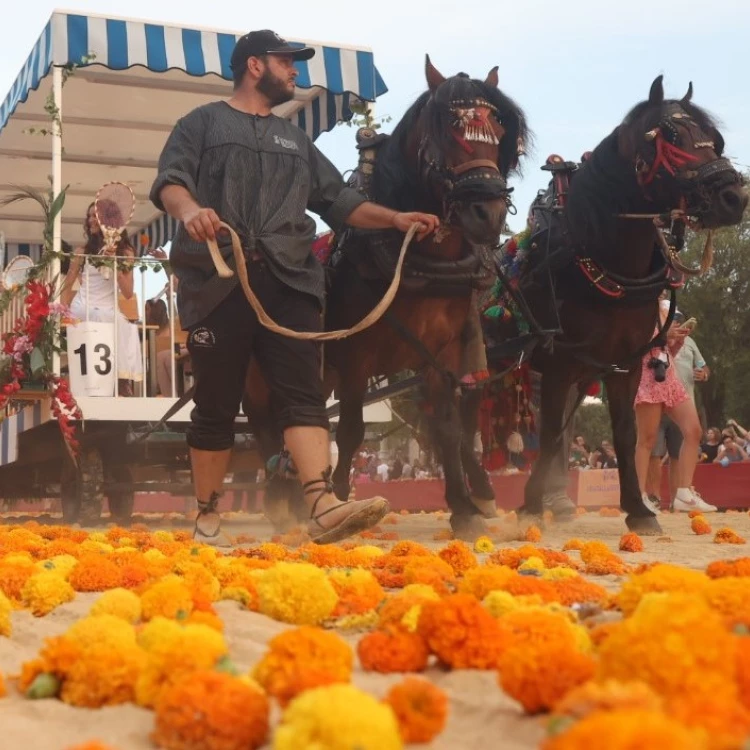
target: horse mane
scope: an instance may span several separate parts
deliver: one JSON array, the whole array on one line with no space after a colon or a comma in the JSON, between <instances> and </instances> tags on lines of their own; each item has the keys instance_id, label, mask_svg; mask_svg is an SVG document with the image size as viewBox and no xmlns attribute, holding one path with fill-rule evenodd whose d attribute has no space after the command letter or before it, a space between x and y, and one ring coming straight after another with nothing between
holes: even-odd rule
<instances>
[{"instance_id":1,"label":"horse mane","mask_svg":"<svg viewBox=\"0 0 750 750\"><path fill-rule=\"evenodd\" d=\"M427 137L442 150L447 148L451 141L450 129L451 125L450 102L457 100L485 99L497 108L497 115L505 131L500 144L500 170L505 178L514 173L520 173L520 162L518 152L518 141L527 145L532 137L523 111L513 100L498 89L461 73L442 83L433 97L430 91L422 93L408 109L379 153L373 176L373 196L376 201L390 207L405 211L418 209L419 176L414 173L406 158L407 143L423 111L427 111Z\"/></svg>"},{"instance_id":2,"label":"horse mane","mask_svg":"<svg viewBox=\"0 0 750 750\"><path fill-rule=\"evenodd\" d=\"M659 106L648 101L640 102L629 111L621 124L596 147L591 156L575 174L571 182L566 211L574 241L596 258L604 262L618 252L617 239L618 213L654 213L666 208L647 201L637 183L634 163L619 154L618 145L622 143L627 153L636 153L645 133L658 125L665 106L677 104L692 117L704 132L713 134L717 141L717 150L724 147L715 119L704 110L690 102L675 100L666 100Z\"/></svg>"}]
</instances>

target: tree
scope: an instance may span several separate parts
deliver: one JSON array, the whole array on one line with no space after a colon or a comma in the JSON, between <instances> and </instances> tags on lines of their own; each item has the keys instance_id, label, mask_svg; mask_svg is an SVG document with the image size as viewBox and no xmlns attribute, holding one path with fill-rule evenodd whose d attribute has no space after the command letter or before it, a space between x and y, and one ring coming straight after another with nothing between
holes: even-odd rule
<instances>
[{"instance_id":1,"label":"tree","mask_svg":"<svg viewBox=\"0 0 750 750\"><path fill-rule=\"evenodd\" d=\"M707 383L698 385L696 389L698 400L708 424L722 426L727 418L737 418L742 424L750 422L750 215L746 214L740 225L719 230L714 233L714 254L713 267L703 276L689 277L684 289L678 293L678 307L688 317L696 317L698 325L693 336L713 374ZM681 254L681 261L690 266L697 266L704 248L705 235L691 235L685 250Z\"/></svg>"},{"instance_id":2,"label":"tree","mask_svg":"<svg viewBox=\"0 0 750 750\"><path fill-rule=\"evenodd\" d=\"M583 436L589 446L593 450L604 440L612 441L612 433L609 414L607 405L603 402L583 403L577 411L574 418L574 434Z\"/></svg>"}]
</instances>

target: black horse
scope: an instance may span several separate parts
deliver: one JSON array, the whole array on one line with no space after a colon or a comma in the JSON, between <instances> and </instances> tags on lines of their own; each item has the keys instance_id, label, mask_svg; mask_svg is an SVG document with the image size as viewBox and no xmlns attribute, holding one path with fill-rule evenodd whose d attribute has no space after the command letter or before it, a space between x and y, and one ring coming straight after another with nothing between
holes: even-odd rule
<instances>
[{"instance_id":1,"label":"black horse","mask_svg":"<svg viewBox=\"0 0 750 750\"><path fill-rule=\"evenodd\" d=\"M686 226L708 229L739 223L748 201L740 175L722 155L725 143L711 116L692 103L692 84L682 100L665 100L661 75L652 84L648 99L635 106L617 128L577 167L552 157L546 167L554 172L550 190L535 201L530 214L527 240L528 261L516 286L515 303L532 325L530 335L538 345L532 351L532 367L542 373L540 456L527 483L521 513L536 517L547 507L559 518L571 517L574 508L566 494L568 448L573 414L592 382L601 378L605 384L620 478L621 504L629 529L649 535L662 532L654 515L643 503L635 468L636 429L633 405L642 369L642 359L654 337L657 320L657 299L665 288L680 286L673 253L659 238L664 226L678 247ZM518 333L490 323L490 336L509 339Z\"/></svg>"}]
</instances>

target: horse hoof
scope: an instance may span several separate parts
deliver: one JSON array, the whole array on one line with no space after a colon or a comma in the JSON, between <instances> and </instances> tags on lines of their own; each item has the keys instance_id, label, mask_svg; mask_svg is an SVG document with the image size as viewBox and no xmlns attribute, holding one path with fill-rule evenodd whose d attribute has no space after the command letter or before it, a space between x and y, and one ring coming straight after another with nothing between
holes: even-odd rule
<instances>
[{"instance_id":1,"label":"horse hoof","mask_svg":"<svg viewBox=\"0 0 750 750\"><path fill-rule=\"evenodd\" d=\"M489 519L497 518L497 508L495 499L481 499L472 496L471 499L472 504L478 509L482 517Z\"/></svg>"},{"instance_id":2,"label":"horse hoof","mask_svg":"<svg viewBox=\"0 0 750 750\"><path fill-rule=\"evenodd\" d=\"M474 542L478 538L486 534L487 530L485 523L481 516L476 513L471 515L462 515L460 516L452 515L450 521L453 533L455 538L467 542Z\"/></svg>"},{"instance_id":3,"label":"horse hoof","mask_svg":"<svg viewBox=\"0 0 750 750\"><path fill-rule=\"evenodd\" d=\"M576 518L577 509L575 505L565 492L557 492L544 497L543 502L544 509L552 512L555 521L561 523L570 522Z\"/></svg>"},{"instance_id":4,"label":"horse hoof","mask_svg":"<svg viewBox=\"0 0 750 750\"><path fill-rule=\"evenodd\" d=\"M651 515L645 516L636 516L628 515L625 520L629 530L643 536L659 536L663 535L663 531L655 516Z\"/></svg>"}]
</instances>

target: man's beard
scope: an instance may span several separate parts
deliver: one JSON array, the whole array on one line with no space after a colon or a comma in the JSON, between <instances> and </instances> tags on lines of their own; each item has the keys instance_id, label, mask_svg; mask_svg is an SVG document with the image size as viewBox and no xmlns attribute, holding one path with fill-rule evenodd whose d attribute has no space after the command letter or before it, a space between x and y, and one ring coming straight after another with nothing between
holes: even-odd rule
<instances>
[{"instance_id":1,"label":"man's beard","mask_svg":"<svg viewBox=\"0 0 750 750\"><path fill-rule=\"evenodd\" d=\"M267 97L271 106L276 106L288 102L294 98L294 92L289 90L285 81L277 77L267 68L258 82L257 88L261 93Z\"/></svg>"}]
</instances>

